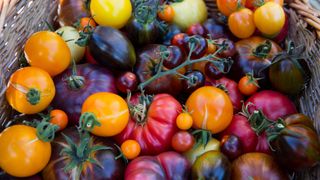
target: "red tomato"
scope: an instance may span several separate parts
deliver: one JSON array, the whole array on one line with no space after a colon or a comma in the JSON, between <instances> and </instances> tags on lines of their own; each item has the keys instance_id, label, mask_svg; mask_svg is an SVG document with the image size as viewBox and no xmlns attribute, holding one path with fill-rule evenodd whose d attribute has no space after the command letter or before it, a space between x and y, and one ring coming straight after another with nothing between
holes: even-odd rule
<instances>
[{"instance_id":1,"label":"red tomato","mask_svg":"<svg viewBox=\"0 0 320 180\"><path fill-rule=\"evenodd\" d=\"M182 112L182 107L178 101L171 96L167 94L161 94L155 95L151 101L150 105L148 107L144 106L139 102L139 98L142 95L136 94L131 99L130 106L134 106L131 109L131 113L132 115L126 128L118 135L114 138L121 144L128 139L136 140L140 144L141 148L141 155L155 155L168 150L171 148L171 140L173 136L178 130L176 123L176 119L180 112Z\"/></svg>"},{"instance_id":2,"label":"red tomato","mask_svg":"<svg viewBox=\"0 0 320 180\"><path fill-rule=\"evenodd\" d=\"M193 146L195 142L195 140L193 136L189 132L185 131L179 131L181 132L177 132L172 138L172 145L173 149L177 151L178 152L185 152L191 149Z\"/></svg>"}]
</instances>

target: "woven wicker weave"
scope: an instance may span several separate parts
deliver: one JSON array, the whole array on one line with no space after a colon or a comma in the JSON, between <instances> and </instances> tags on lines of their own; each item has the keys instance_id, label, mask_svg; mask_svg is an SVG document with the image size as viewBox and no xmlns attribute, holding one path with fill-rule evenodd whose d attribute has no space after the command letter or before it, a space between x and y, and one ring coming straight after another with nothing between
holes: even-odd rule
<instances>
[{"instance_id":1,"label":"woven wicker weave","mask_svg":"<svg viewBox=\"0 0 320 180\"><path fill-rule=\"evenodd\" d=\"M42 29L46 29L45 22L53 23L55 17L58 0L0 0L0 132L5 126L9 125L9 120L13 112L7 103L4 95L7 81L10 76L19 66L18 60L22 51L23 45L28 37L33 33ZM298 101L301 112L313 118L315 126L320 135L320 46L320 41L316 38L320 36L320 15L319 11L307 4L308 0L292 0L289 5L292 9L287 10L290 16L290 25L289 38L297 44L303 44L307 46L307 50L304 54L309 57L308 63L312 73L312 78L310 83L306 88L301 98ZM303 172L295 175L295 179L310 180L320 179L320 168L319 166L307 172ZM218 12L214 0L206 0L207 5L210 17Z\"/></svg>"}]
</instances>

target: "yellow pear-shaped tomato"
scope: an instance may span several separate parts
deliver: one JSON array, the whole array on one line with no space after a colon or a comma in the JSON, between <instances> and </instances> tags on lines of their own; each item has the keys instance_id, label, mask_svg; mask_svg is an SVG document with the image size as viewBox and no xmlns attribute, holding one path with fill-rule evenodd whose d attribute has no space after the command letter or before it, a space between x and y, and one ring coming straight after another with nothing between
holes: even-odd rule
<instances>
[{"instance_id":1,"label":"yellow pear-shaped tomato","mask_svg":"<svg viewBox=\"0 0 320 180\"><path fill-rule=\"evenodd\" d=\"M87 113L94 113L96 120L102 125L98 126L94 126L91 132L95 135L100 136L107 137L116 135L120 133L127 125L129 120L129 115L130 117L128 106L125 100L121 97L115 94L106 92L99 92L101 93L96 93L88 97L83 104L82 109L82 114Z\"/></svg>"},{"instance_id":2,"label":"yellow pear-shaped tomato","mask_svg":"<svg viewBox=\"0 0 320 180\"><path fill-rule=\"evenodd\" d=\"M4 130L0 135L0 167L7 173L13 176L18 177L26 177L34 175L41 171L46 166L50 159L51 155L51 146L49 142L45 142L41 140L37 137L36 129L25 125L14 125Z\"/></svg>"},{"instance_id":3,"label":"yellow pear-shaped tomato","mask_svg":"<svg viewBox=\"0 0 320 180\"><path fill-rule=\"evenodd\" d=\"M25 56L29 64L34 67L38 67L48 72L52 76L59 74L65 70L70 65L71 59L71 53L69 48L66 42L57 34L53 32L49 31L41 31L33 34L26 42L24 50Z\"/></svg>"},{"instance_id":4,"label":"yellow pear-shaped tomato","mask_svg":"<svg viewBox=\"0 0 320 180\"><path fill-rule=\"evenodd\" d=\"M55 95L55 88L53 80L47 72L39 68L35 67L26 67L21 69L20 69L13 73L10 78L7 86L6 95L7 100L12 107L16 110L21 113L29 114L33 114L38 113L46 109L53 99Z\"/></svg>"},{"instance_id":5,"label":"yellow pear-shaped tomato","mask_svg":"<svg viewBox=\"0 0 320 180\"><path fill-rule=\"evenodd\" d=\"M186 103L187 109L191 113L193 120L193 127L197 129L202 129L209 130L213 133L218 133L224 130L230 123L232 119L233 115L233 106L229 97L224 91L218 88L210 86L206 86L198 89L191 94Z\"/></svg>"},{"instance_id":6,"label":"yellow pear-shaped tomato","mask_svg":"<svg viewBox=\"0 0 320 180\"><path fill-rule=\"evenodd\" d=\"M130 0L91 0L90 9L92 15L94 20L100 25L103 26L110 26L114 28L119 29L126 25L127 22L131 16L132 10L132 6Z\"/></svg>"}]
</instances>

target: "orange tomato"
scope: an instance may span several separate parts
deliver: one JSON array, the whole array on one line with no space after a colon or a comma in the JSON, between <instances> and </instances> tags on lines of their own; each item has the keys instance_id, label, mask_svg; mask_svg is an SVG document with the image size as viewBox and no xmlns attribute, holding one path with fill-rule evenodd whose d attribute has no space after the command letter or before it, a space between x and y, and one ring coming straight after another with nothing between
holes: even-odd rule
<instances>
[{"instance_id":1,"label":"orange tomato","mask_svg":"<svg viewBox=\"0 0 320 180\"><path fill-rule=\"evenodd\" d=\"M101 124L101 126L95 126L91 132L95 135L99 136L108 137L116 135L120 133L127 125L130 117L129 112L128 106L125 100L121 97L115 94L106 92L101 92L93 94L87 98L83 104L82 109L82 113L93 113Z\"/></svg>"},{"instance_id":2,"label":"orange tomato","mask_svg":"<svg viewBox=\"0 0 320 180\"><path fill-rule=\"evenodd\" d=\"M236 11L241 7L243 7L245 4L246 0L217 0L217 5L220 12L226 16L228 16L232 13Z\"/></svg>"},{"instance_id":3,"label":"orange tomato","mask_svg":"<svg viewBox=\"0 0 320 180\"><path fill-rule=\"evenodd\" d=\"M38 113L46 109L53 99L55 95L55 88L54 83L52 79L49 74L45 71L36 67L26 67L18 70L12 74L9 80L7 87L6 94L6 98L9 104L16 110L21 113L28 114L33 114Z\"/></svg>"},{"instance_id":4,"label":"orange tomato","mask_svg":"<svg viewBox=\"0 0 320 180\"><path fill-rule=\"evenodd\" d=\"M40 68L48 72L52 76L58 75L66 69L67 69L71 61L71 53L67 44L59 35L53 32L47 31L41 31L33 34L27 41L25 45L24 52L26 58L28 62L31 66Z\"/></svg>"},{"instance_id":5,"label":"orange tomato","mask_svg":"<svg viewBox=\"0 0 320 180\"><path fill-rule=\"evenodd\" d=\"M208 42L207 54L212 54L216 52L217 48L217 46L212 43Z\"/></svg>"},{"instance_id":6,"label":"orange tomato","mask_svg":"<svg viewBox=\"0 0 320 180\"><path fill-rule=\"evenodd\" d=\"M243 77L242 77L239 82L238 84L238 88L242 94L249 96L253 94L257 91L259 86L258 85L257 79L256 81L253 77L249 76L251 75L247 75Z\"/></svg>"},{"instance_id":7,"label":"orange tomato","mask_svg":"<svg viewBox=\"0 0 320 180\"><path fill-rule=\"evenodd\" d=\"M174 16L175 13L173 8L171 8L173 7L169 5L165 5L163 9L159 12L158 13L158 17L162 20L167 22L171 22L173 20Z\"/></svg>"},{"instance_id":8,"label":"orange tomato","mask_svg":"<svg viewBox=\"0 0 320 180\"><path fill-rule=\"evenodd\" d=\"M130 159L130 160L135 158L138 157L141 151L141 148L139 144L136 140L127 140L123 142L121 146L121 150L124 156L128 159Z\"/></svg>"},{"instance_id":9,"label":"orange tomato","mask_svg":"<svg viewBox=\"0 0 320 180\"><path fill-rule=\"evenodd\" d=\"M68 118L67 114L63 111L58 109L55 109L50 112L50 123L54 124L59 126L59 131L60 131L66 128L66 127L68 123Z\"/></svg>"},{"instance_id":10,"label":"orange tomato","mask_svg":"<svg viewBox=\"0 0 320 180\"><path fill-rule=\"evenodd\" d=\"M44 142L38 139L37 134L35 128L24 125L15 125L9 127L3 131L0 135L0 167L7 173L13 176L18 177L26 177L34 175L41 171L46 166L50 159L51 155L51 146L49 142Z\"/></svg>"},{"instance_id":11,"label":"orange tomato","mask_svg":"<svg viewBox=\"0 0 320 180\"><path fill-rule=\"evenodd\" d=\"M254 22L257 28L262 33L266 36L271 38L279 34L284 26L285 22L285 14L283 8L278 4L273 2L269 2L256 9L254 13Z\"/></svg>"},{"instance_id":12,"label":"orange tomato","mask_svg":"<svg viewBox=\"0 0 320 180\"><path fill-rule=\"evenodd\" d=\"M213 134L218 133L224 130L230 123L232 119L233 113L233 107L230 99L228 95L222 90L218 88L211 86L205 86L198 89L191 94L188 99L186 103L187 108L191 113L193 120L193 127L197 129L201 129L210 130Z\"/></svg>"},{"instance_id":13,"label":"orange tomato","mask_svg":"<svg viewBox=\"0 0 320 180\"><path fill-rule=\"evenodd\" d=\"M91 18L87 17L84 17L80 19L80 23L78 29L79 31L83 31L83 30L86 32L88 31L83 29L85 29L87 26L90 26L91 29L96 27L96 25L95 21Z\"/></svg>"},{"instance_id":14,"label":"orange tomato","mask_svg":"<svg viewBox=\"0 0 320 180\"><path fill-rule=\"evenodd\" d=\"M191 128L193 123L193 121L192 116L188 113L185 112L181 113L177 116L176 121L177 127L182 130L187 130Z\"/></svg>"},{"instance_id":15,"label":"orange tomato","mask_svg":"<svg viewBox=\"0 0 320 180\"><path fill-rule=\"evenodd\" d=\"M250 9L244 8L243 8L239 10L235 12L234 12L229 16L228 21L228 25L230 30L236 37L241 38L249 38L255 31L255 26L253 18L253 13Z\"/></svg>"}]
</instances>

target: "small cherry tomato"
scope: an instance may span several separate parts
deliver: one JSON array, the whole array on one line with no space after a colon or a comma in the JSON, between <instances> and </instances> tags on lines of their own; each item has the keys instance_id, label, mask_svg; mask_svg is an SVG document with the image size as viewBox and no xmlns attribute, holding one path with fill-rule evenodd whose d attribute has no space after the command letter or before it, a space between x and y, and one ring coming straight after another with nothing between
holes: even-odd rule
<instances>
[{"instance_id":1,"label":"small cherry tomato","mask_svg":"<svg viewBox=\"0 0 320 180\"><path fill-rule=\"evenodd\" d=\"M134 73L130 72L126 72L122 74L118 77L116 84L117 89L123 93L128 93L129 90L131 92L136 90L138 85L138 81L137 77Z\"/></svg>"},{"instance_id":2,"label":"small cherry tomato","mask_svg":"<svg viewBox=\"0 0 320 180\"><path fill-rule=\"evenodd\" d=\"M259 87L258 82L256 78L254 78L252 74L247 74L247 75L241 78L238 84L238 87L241 93L245 95L249 96L253 94L257 91Z\"/></svg>"},{"instance_id":3,"label":"small cherry tomato","mask_svg":"<svg viewBox=\"0 0 320 180\"><path fill-rule=\"evenodd\" d=\"M174 16L175 13L173 8L169 5L165 5L163 9L159 12L158 13L158 17L162 20L167 22L171 22L173 20Z\"/></svg>"},{"instance_id":4,"label":"small cherry tomato","mask_svg":"<svg viewBox=\"0 0 320 180\"><path fill-rule=\"evenodd\" d=\"M278 4L273 2L270 2L266 3L262 6L256 9L254 13L254 22L258 30L268 37L274 37L279 34L279 33L282 29L284 27L285 21L285 14L283 8Z\"/></svg>"},{"instance_id":5,"label":"small cherry tomato","mask_svg":"<svg viewBox=\"0 0 320 180\"><path fill-rule=\"evenodd\" d=\"M205 37L207 35L207 31L205 29L200 23L197 23L191 26L187 29L186 33L191 36L194 35L199 35Z\"/></svg>"},{"instance_id":6,"label":"small cherry tomato","mask_svg":"<svg viewBox=\"0 0 320 180\"><path fill-rule=\"evenodd\" d=\"M216 52L217 48L217 46L212 43L211 44L208 40L208 43L207 54L212 54Z\"/></svg>"},{"instance_id":7,"label":"small cherry tomato","mask_svg":"<svg viewBox=\"0 0 320 180\"><path fill-rule=\"evenodd\" d=\"M60 131L66 128L66 127L68 123L68 118L67 114L63 111L58 109L55 109L50 112L50 123L54 124L59 126L59 131Z\"/></svg>"},{"instance_id":8,"label":"small cherry tomato","mask_svg":"<svg viewBox=\"0 0 320 180\"><path fill-rule=\"evenodd\" d=\"M128 159L130 159L130 160L135 158L139 156L141 149L140 145L139 144L136 140L127 140L123 142L121 146L121 150L124 156Z\"/></svg>"},{"instance_id":9,"label":"small cherry tomato","mask_svg":"<svg viewBox=\"0 0 320 180\"><path fill-rule=\"evenodd\" d=\"M184 113L180 113L177 117L176 122L178 128L182 130L187 130L191 128L193 123L193 121L192 117L189 113L185 112L182 112Z\"/></svg>"},{"instance_id":10,"label":"small cherry tomato","mask_svg":"<svg viewBox=\"0 0 320 180\"><path fill-rule=\"evenodd\" d=\"M185 50L185 47L184 46L187 41L187 40L189 36L187 34L183 33L179 33L179 34L174 35L171 41L171 44L177 46L182 50Z\"/></svg>"},{"instance_id":11,"label":"small cherry tomato","mask_svg":"<svg viewBox=\"0 0 320 180\"><path fill-rule=\"evenodd\" d=\"M240 7L245 5L246 0L217 0L217 5L219 10L223 15L228 16L234 12L237 11L238 7L239 9Z\"/></svg>"},{"instance_id":12,"label":"small cherry tomato","mask_svg":"<svg viewBox=\"0 0 320 180\"><path fill-rule=\"evenodd\" d=\"M241 143L240 139L236 136L232 135L225 135L221 140L221 152L225 155L231 160L233 160L237 158L238 157L243 154Z\"/></svg>"},{"instance_id":13,"label":"small cherry tomato","mask_svg":"<svg viewBox=\"0 0 320 180\"><path fill-rule=\"evenodd\" d=\"M250 9L244 8L243 8L239 10L235 12L234 12L229 16L228 21L228 25L230 30L236 37L241 38L247 38L251 36L255 31L255 26L253 18L253 13Z\"/></svg>"},{"instance_id":14,"label":"small cherry tomato","mask_svg":"<svg viewBox=\"0 0 320 180\"><path fill-rule=\"evenodd\" d=\"M224 75L224 73L219 70L213 63L209 62L207 62L205 66L205 75L211 79L219 79L223 77Z\"/></svg>"},{"instance_id":15,"label":"small cherry tomato","mask_svg":"<svg viewBox=\"0 0 320 180\"><path fill-rule=\"evenodd\" d=\"M80 31L88 32L87 31L89 30L87 29L92 29L96 27L96 25L95 21L91 18L87 17L84 17L80 19L80 23L78 29Z\"/></svg>"},{"instance_id":16,"label":"small cherry tomato","mask_svg":"<svg viewBox=\"0 0 320 180\"><path fill-rule=\"evenodd\" d=\"M189 132L185 131L179 131L181 132L177 132L172 138L172 146L175 151L180 152L185 152L191 149L193 146L195 142L195 140L194 138Z\"/></svg>"}]
</instances>

